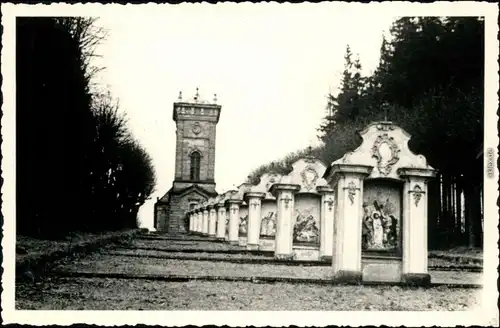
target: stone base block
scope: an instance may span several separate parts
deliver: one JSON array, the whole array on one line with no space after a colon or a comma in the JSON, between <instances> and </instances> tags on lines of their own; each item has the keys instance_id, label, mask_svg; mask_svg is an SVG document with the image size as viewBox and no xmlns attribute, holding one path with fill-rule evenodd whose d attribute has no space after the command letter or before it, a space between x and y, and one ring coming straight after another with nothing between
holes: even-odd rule
<instances>
[{"instance_id":1,"label":"stone base block","mask_svg":"<svg viewBox=\"0 0 500 328\"><path fill-rule=\"evenodd\" d=\"M268 251L274 251L275 247L275 240L273 239L269 239L265 238L267 239L260 239L259 244L259 250Z\"/></svg>"},{"instance_id":2,"label":"stone base block","mask_svg":"<svg viewBox=\"0 0 500 328\"><path fill-rule=\"evenodd\" d=\"M320 259L320 261L324 262L328 262L331 263L332 261L332 256L321 256Z\"/></svg>"},{"instance_id":3,"label":"stone base block","mask_svg":"<svg viewBox=\"0 0 500 328\"><path fill-rule=\"evenodd\" d=\"M224 242L225 240L225 238L223 237L217 237L216 240L220 242Z\"/></svg>"},{"instance_id":4,"label":"stone base block","mask_svg":"<svg viewBox=\"0 0 500 328\"><path fill-rule=\"evenodd\" d=\"M257 244L253 244L247 243L246 247L248 251L249 250L257 250L259 249L259 245Z\"/></svg>"},{"instance_id":5,"label":"stone base block","mask_svg":"<svg viewBox=\"0 0 500 328\"><path fill-rule=\"evenodd\" d=\"M351 284L361 284L362 280L362 273L358 271L342 270L338 270L334 275L333 279L337 282Z\"/></svg>"},{"instance_id":6,"label":"stone base block","mask_svg":"<svg viewBox=\"0 0 500 328\"><path fill-rule=\"evenodd\" d=\"M319 246L295 246L294 244L293 249L295 255L295 259L299 261L318 261L319 259Z\"/></svg>"},{"instance_id":7,"label":"stone base block","mask_svg":"<svg viewBox=\"0 0 500 328\"><path fill-rule=\"evenodd\" d=\"M212 238L215 238L217 236L214 234L209 234L208 236Z\"/></svg>"},{"instance_id":8,"label":"stone base block","mask_svg":"<svg viewBox=\"0 0 500 328\"><path fill-rule=\"evenodd\" d=\"M247 244L247 237L239 237L239 246L245 247Z\"/></svg>"},{"instance_id":9,"label":"stone base block","mask_svg":"<svg viewBox=\"0 0 500 328\"><path fill-rule=\"evenodd\" d=\"M429 274L423 273L407 273L402 275L402 282L409 285L414 286L427 286L431 284L431 277Z\"/></svg>"},{"instance_id":10,"label":"stone base block","mask_svg":"<svg viewBox=\"0 0 500 328\"><path fill-rule=\"evenodd\" d=\"M400 282L402 275L402 263L400 259L381 259L372 258L368 259L362 259L362 275L363 281L370 282Z\"/></svg>"},{"instance_id":11,"label":"stone base block","mask_svg":"<svg viewBox=\"0 0 500 328\"><path fill-rule=\"evenodd\" d=\"M294 254L276 254L274 255L275 259L282 260L294 260Z\"/></svg>"}]
</instances>

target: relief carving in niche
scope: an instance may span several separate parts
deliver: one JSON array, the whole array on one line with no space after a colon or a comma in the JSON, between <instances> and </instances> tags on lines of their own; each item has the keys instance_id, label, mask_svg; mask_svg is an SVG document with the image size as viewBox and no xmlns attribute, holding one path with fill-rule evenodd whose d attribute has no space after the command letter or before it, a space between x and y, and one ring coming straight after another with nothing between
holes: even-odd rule
<instances>
[{"instance_id":1,"label":"relief carving in niche","mask_svg":"<svg viewBox=\"0 0 500 328\"><path fill-rule=\"evenodd\" d=\"M269 211L266 216L263 217L261 221L261 225L260 236L273 237L275 236L276 232L276 224L277 220L276 213L273 211Z\"/></svg>"},{"instance_id":2,"label":"relief carving in niche","mask_svg":"<svg viewBox=\"0 0 500 328\"><path fill-rule=\"evenodd\" d=\"M399 158L399 154L400 150L396 144L393 137L389 137L388 134L384 134L378 136L374 143L372 149L373 155L371 155L377 159L377 166L380 173L384 175L388 175L391 171L394 164L398 162Z\"/></svg>"},{"instance_id":3,"label":"relief carving in niche","mask_svg":"<svg viewBox=\"0 0 500 328\"><path fill-rule=\"evenodd\" d=\"M318 218L314 216L314 208L304 208L301 210L295 209L296 214L296 218L295 223L293 229L293 242L300 242L319 243L319 237L320 231Z\"/></svg>"},{"instance_id":4,"label":"relief carving in niche","mask_svg":"<svg viewBox=\"0 0 500 328\"><path fill-rule=\"evenodd\" d=\"M301 172L302 182L306 190L310 190L314 187L316 182L318 178L318 173L310 166L308 166Z\"/></svg>"}]
</instances>

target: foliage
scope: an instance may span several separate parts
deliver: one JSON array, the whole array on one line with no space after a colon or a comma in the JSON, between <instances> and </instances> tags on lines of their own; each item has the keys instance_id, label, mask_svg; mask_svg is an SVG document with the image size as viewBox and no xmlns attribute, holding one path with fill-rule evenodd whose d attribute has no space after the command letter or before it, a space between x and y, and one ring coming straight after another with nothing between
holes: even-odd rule
<instances>
[{"instance_id":1,"label":"foliage","mask_svg":"<svg viewBox=\"0 0 500 328\"><path fill-rule=\"evenodd\" d=\"M119 110L119 104L106 92L97 91L91 82L96 73L103 68L94 66L92 60L96 55L96 46L105 38L105 31L97 26L94 18L70 17L17 18L17 80L17 230L18 234L47 238L60 238L73 231L95 232L137 227L136 218L138 209L151 194L154 188L155 180L151 159L143 148L131 135L126 125L126 118Z\"/></svg>"},{"instance_id":2,"label":"foliage","mask_svg":"<svg viewBox=\"0 0 500 328\"><path fill-rule=\"evenodd\" d=\"M381 45L379 65L371 76L362 76L359 58L354 59L350 47L346 48L344 69L338 93L328 95L327 114L318 130L323 146L317 148L318 157L328 164L340 158L347 152L355 149L361 141L355 132L363 129L372 121L389 120L400 126L412 135L409 145L413 152L424 155L431 166L438 170L439 177L429 194L429 200L438 199L435 203L429 205L431 214L430 231L438 233L431 236L447 245L465 243L471 246L480 246L482 242L482 216L480 203L483 175L481 150L483 146L484 112L483 86L484 74L484 23L482 18L472 17L403 17L393 23L388 37L384 37ZM268 165L264 165L252 173L252 178L272 168ZM462 206L465 206L465 227L468 237L464 237L462 222ZM461 194L465 196L465 204L461 204ZM290 154L295 160L299 154Z\"/></svg>"},{"instance_id":3,"label":"foliage","mask_svg":"<svg viewBox=\"0 0 500 328\"><path fill-rule=\"evenodd\" d=\"M247 178L246 182L256 186L260 181L260 177L265 173L275 173L283 175L289 174L292 170L292 164L301 158L310 154L313 156L318 157L321 148L313 148L309 149L308 148L292 152L281 159L267 164L263 164L251 172Z\"/></svg>"}]
</instances>

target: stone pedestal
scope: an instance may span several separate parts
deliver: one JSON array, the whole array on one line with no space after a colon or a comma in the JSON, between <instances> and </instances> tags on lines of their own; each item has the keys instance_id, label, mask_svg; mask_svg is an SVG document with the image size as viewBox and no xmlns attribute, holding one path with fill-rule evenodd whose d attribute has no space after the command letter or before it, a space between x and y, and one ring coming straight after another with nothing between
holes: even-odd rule
<instances>
[{"instance_id":1,"label":"stone pedestal","mask_svg":"<svg viewBox=\"0 0 500 328\"><path fill-rule=\"evenodd\" d=\"M332 257L333 250L334 220L335 204L334 197L334 192L332 188L327 186L318 186L317 191L322 195L321 200L321 210L320 223L321 227L320 232L320 245L319 256L320 260L331 261Z\"/></svg>"},{"instance_id":2,"label":"stone pedestal","mask_svg":"<svg viewBox=\"0 0 500 328\"><path fill-rule=\"evenodd\" d=\"M215 237L216 235L217 214L217 213L213 205L210 205L209 208L209 229L208 233L210 237Z\"/></svg>"},{"instance_id":3,"label":"stone pedestal","mask_svg":"<svg viewBox=\"0 0 500 328\"><path fill-rule=\"evenodd\" d=\"M260 232L261 220L261 200L265 197L265 193L259 192L249 192L244 195L245 200L248 205L248 219L247 242L247 249L252 250L257 250L259 247Z\"/></svg>"},{"instance_id":4,"label":"stone pedestal","mask_svg":"<svg viewBox=\"0 0 500 328\"><path fill-rule=\"evenodd\" d=\"M277 217L277 226L275 238L275 257L279 259L293 259L293 242L292 238L293 232L293 226L294 198L295 193L300 189L300 185L292 184L285 184L280 183L271 185L271 193L276 197Z\"/></svg>"},{"instance_id":5,"label":"stone pedestal","mask_svg":"<svg viewBox=\"0 0 500 328\"><path fill-rule=\"evenodd\" d=\"M239 244L239 207L242 202L241 200L234 199L230 199L226 201L226 208L229 213L229 224L228 239L229 243L236 245Z\"/></svg>"},{"instance_id":6,"label":"stone pedestal","mask_svg":"<svg viewBox=\"0 0 500 328\"><path fill-rule=\"evenodd\" d=\"M202 216L203 221L202 228L202 232L204 235L208 235L209 233L209 213L207 208L203 209L203 218Z\"/></svg>"},{"instance_id":7,"label":"stone pedestal","mask_svg":"<svg viewBox=\"0 0 500 328\"><path fill-rule=\"evenodd\" d=\"M430 276L427 269L428 250L427 243L427 203L427 181L436 175L435 170L425 169L400 168L398 172L402 178L406 179L403 191L403 248L402 271L402 281L410 284L421 285L425 285L431 282Z\"/></svg>"},{"instance_id":8,"label":"stone pedestal","mask_svg":"<svg viewBox=\"0 0 500 328\"><path fill-rule=\"evenodd\" d=\"M327 179L336 195L337 201L335 216L333 240L332 265L335 280L339 281L360 283L362 279L361 252L362 219L363 183L363 179L371 173L373 167L361 165L337 164L331 167L330 175Z\"/></svg>"},{"instance_id":9,"label":"stone pedestal","mask_svg":"<svg viewBox=\"0 0 500 328\"><path fill-rule=\"evenodd\" d=\"M226 227L226 210L223 202L216 205L217 211L217 225L216 238L220 240L224 240L225 239Z\"/></svg>"}]
</instances>

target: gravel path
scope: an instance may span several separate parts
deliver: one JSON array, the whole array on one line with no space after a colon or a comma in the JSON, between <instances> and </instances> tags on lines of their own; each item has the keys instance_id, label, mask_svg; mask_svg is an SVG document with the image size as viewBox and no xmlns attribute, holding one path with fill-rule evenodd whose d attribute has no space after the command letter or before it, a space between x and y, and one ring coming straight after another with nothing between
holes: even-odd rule
<instances>
[{"instance_id":1,"label":"gravel path","mask_svg":"<svg viewBox=\"0 0 500 328\"><path fill-rule=\"evenodd\" d=\"M99 254L93 254L85 258L77 261L59 265L54 269L73 272L118 273L163 275L223 276L240 277L271 277L317 279L332 279L332 271L330 266L291 266L267 264L249 264L188 260L150 258L144 257L133 257ZM451 271L430 271L432 281L436 283L480 283L482 273Z\"/></svg>"},{"instance_id":2,"label":"gravel path","mask_svg":"<svg viewBox=\"0 0 500 328\"><path fill-rule=\"evenodd\" d=\"M480 301L480 290L472 289L461 289L441 287L430 289L416 289L382 286L378 287L356 286L321 286L306 284L295 285L283 283L269 284L258 284L242 282L202 282L198 281L180 282L169 282L115 279L79 279L52 278L42 286L24 285L16 287L16 308L27 310L31 309L48 310L275 310L304 311L315 310L384 310L399 311L410 310L414 311L427 310L435 311L456 310L466 310Z\"/></svg>"},{"instance_id":3,"label":"gravel path","mask_svg":"<svg viewBox=\"0 0 500 328\"><path fill-rule=\"evenodd\" d=\"M227 254L222 252L218 253L214 253L202 252L204 251L190 253L182 252L169 252L144 249L131 249L116 247L107 248L108 253L115 255L121 255L121 254L145 257L151 256L156 257L174 258L181 259L227 259L250 260L273 260L273 256L254 254ZM476 269L481 267L475 264L457 264L456 262L438 258L428 258L428 266L436 266L446 268L472 268ZM326 262L325 266L329 266L330 264Z\"/></svg>"}]
</instances>

